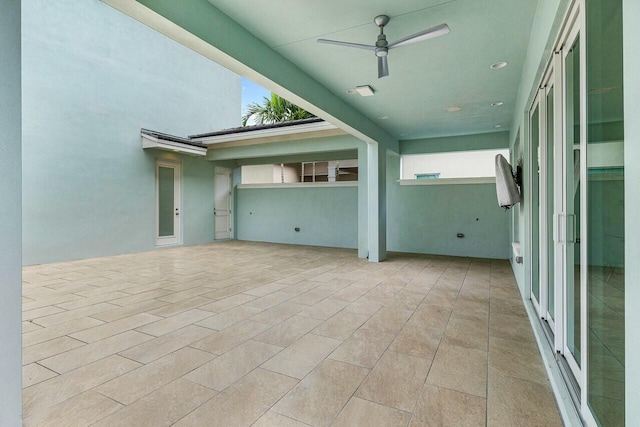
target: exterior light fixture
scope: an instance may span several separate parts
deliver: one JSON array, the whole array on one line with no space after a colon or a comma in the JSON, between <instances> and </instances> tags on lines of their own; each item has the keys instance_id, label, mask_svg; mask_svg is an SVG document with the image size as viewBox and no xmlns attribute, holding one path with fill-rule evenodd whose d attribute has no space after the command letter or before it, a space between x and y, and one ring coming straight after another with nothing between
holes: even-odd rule
<instances>
[{"instance_id":1,"label":"exterior light fixture","mask_svg":"<svg viewBox=\"0 0 640 427\"><path fill-rule=\"evenodd\" d=\"M362 97L373 96L375 93L372 87L368 85L364 85L362 86L357 86L355 89Z\"/></svg>"}]
</instances>

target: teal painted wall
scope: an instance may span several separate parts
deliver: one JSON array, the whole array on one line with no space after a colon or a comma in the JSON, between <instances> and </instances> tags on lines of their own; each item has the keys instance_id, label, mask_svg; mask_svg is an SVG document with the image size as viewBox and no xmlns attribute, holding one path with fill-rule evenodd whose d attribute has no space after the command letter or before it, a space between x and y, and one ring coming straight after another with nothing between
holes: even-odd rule
<instances>
[{"instance_id":1,"label":"teal painted wall","mask_svg":"<svg viewBox=\"0 0 640 427\"><path fill-rule=\"evenodd\" d=\"M625 332L626 406L626 423L630 426L640 418L640 347L640 278L640 238L640 222L637 217L640 210L640 158L640 120L636 119L640 116L640 80L638 74L640 67L640 52L638 47L640 40L640 3L636 0L623 0L624 90L624 108L626 120L624 124L625 144L625 220L626 224L625 255L626 260L625 301Z\"/></svg>"},{"instance_id":2,"label":"teal painted wall","mask_svg":"<svg viewBox=\"0 0 640 427\"><path fill-rule=\"evenodd\" d=\"M401 186L398 182L400 162L398 156L390 155L387 159L388 174L387 187L387 246L390 251L507 259L510 251L509 236L509 213L498 207L495 184ZM465 237L461 239L456 237L456 233L464 233Z\"/></svg>"},{"instance_id":3,"label":"teal painted wall","mask_svg":"<svg viewBox=\"0 0 640 427\"><path fill-rule=\"evenodd\" d=\"M156 156L177 158L183 162L183 240L186 245L208 242L212 240L213 166L204 159L141 150L139 131L142 127L173 134L183 135L236 126L240 120L240 77L97 0L64 0L58 1L32 0L23 4L23 58L24 260L25 265L149 250L155 248L155 179L154 164Z\"/></svg>"},{"instance_id":4,"label":"teal painted wall","mask_svg":"<svg viewBox=\"0 0 640 427\"><path fill-rule=\"evenodd\" d=\"M404 140L400 141L400 154L412 154L435 153L468 150L496 149L509 148L509 132L493 132L484 134L466 135L422 139L408 140Z\"/></svg>"},{"instance_id":5,"label":"teal painted wall","mask_svg":"<svg viewBox=\"0 0 640 427\"><path fill-rule=\"evenodd\" d=\"M21 21L20 14L21 2L17 0L0 0L0 75L2 79L0 86L0 182L0 218L2 218L0 246L0 323L0 379L0 426L21 426L22 401L21 396L22 385L21 304L21 116L21 44L20 35Z\"/></svg>"},{"instance_id":6,"label":"teal painted wall","mask_svg":"<svg viewBox=\"0 0 640 427\"><path fill-rule=\"evenodd\" d=\"M352 187L322 187L259 189L244 188L236 190L237 206L237 227L238 239L242 240L350 248L358 248L358 187ZM294 227L300 227L300 232L295 232Z\"/></svg>"}]
</instances>

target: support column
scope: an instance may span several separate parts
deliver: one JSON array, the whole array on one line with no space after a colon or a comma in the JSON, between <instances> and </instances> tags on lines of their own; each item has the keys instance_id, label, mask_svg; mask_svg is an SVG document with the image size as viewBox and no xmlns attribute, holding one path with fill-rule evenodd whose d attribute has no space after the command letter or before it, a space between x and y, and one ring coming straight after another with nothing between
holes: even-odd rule
<instances>
[{"instance_id":1,"label":"support column","mask_svg":"<svg viewBox=\"0 0 640 427\"><path fill-rule=\"evenodd\" d=\"M640 20L640 2L636 0L623 0L623 45L624 75L624 110L625 116L624 131L625 189L625 335L625 400L626 424L631 425L640 420L640 352L640 266L638 260L640 256L640 224L637 219L640 211L640 161L640 122L636 119L640 113L640 106L637 101L640 97L640 82L638 75L640 68L640 28L637 24Z\"/></svg>"},{"instance_id":2,"label":"support column","mask_svg":"<svg viewBox=\"0 0 640 427\"><path fill-rule=\"evenodd\" d=\"M387 255L386 252L386 149L378 144L367 144L367 181L368 233L368 257L370 262L379 262L385 260Z\"/></svg>"},{"instance_id":3,"label":"support column","mask_svg":"<svg viewBox=\"0 0 640 427\"><path fill-rule=\"evenodd\" d=\"M0 426L21 426L22 387L21 310L21 186L21 19L21 0L0 0L0 75L2 79L0 86L0 159L0 222L0 330Z\"/></svg>"},{"instance_id":4,"label":"support column","mask_svg":"<svg viewBox=\"0 0 640 427\"><path fill-rule=\"evenodd\" d=\"M358 257L363 259L368 257L369 250L368 245L368 158L368 148L366 143L361 142L358 148Z\"/></svg>"}]
</instances>

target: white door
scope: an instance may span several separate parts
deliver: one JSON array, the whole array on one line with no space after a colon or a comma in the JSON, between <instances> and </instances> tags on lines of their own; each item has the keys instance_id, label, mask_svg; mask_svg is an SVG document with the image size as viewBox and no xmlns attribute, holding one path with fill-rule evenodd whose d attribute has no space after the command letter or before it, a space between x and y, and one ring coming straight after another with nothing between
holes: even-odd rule
<instances>
[{"instance_id":1,"label":"white door","mask_svg":"<svg viewBox=\"0 0 640 427\"><path fill-rule=\"evenodd\" d=\"M214 239L218 240L231 239L231 172L229 169L216 167L214 179Z\"/></svg>"},{"instance_id":2,"label":"white door","mask_svg":"<svg viewBox=\"0 0 640 427\"><path fill-rule=\"evenodd\" d=\"M162 161L156 163L156 245L160 246L180 244L180 232L181 228L180 219L180 165L176 163Z\"/></svg>"}]
</instances>

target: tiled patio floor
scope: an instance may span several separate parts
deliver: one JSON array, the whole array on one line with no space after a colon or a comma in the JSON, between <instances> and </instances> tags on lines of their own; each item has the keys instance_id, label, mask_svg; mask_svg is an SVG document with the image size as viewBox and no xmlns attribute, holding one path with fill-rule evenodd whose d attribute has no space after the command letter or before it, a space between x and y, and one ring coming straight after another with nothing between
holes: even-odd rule
<instances>
[{"instance_id":1,"label":"tiled patio floor","mask_svg":"<svg viewBox=\"0 0 640 427\"><path fill-rule=\"evenodd\" d=\"M515 282L507 261L395 254L386 263L374 264L357 258L355 251L240 242L229 243L168 249L136 254L30 267L24 270L23 304L24 424L62 426L80 425L127 426L195 425L202 426L455 426L562 425Z\"/></svg>"}]
</instances>

